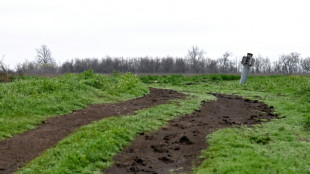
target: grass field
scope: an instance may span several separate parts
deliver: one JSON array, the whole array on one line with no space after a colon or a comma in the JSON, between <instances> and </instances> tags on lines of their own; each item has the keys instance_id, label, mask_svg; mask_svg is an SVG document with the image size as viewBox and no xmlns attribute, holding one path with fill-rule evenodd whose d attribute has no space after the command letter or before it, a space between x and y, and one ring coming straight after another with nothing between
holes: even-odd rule
<instances>
[{"instance_id":1,"label":"grass field","mask_svg":"<svg viewBox=\"0 0 310 174\"><path fill-rule=\"evenodd\" d=\"M197 77L169 76L171 77L142 77L142 80L150 79L154 82L152 86L163 87L168 87L174 89L190 91L219 93L232 94L243 96L254 99L259 99L271 106L273 106L282 119L276 120L250 128L245 127L241 128L231 128L218 131L206 138L210 145L208 149L200 156L206 160L199 168L195 169L194 173L310 173L310 133L309 129L310 107L310 76L253 76L248 79L248 83L244 85L239 85L239 81L234 79L234 75L230 77L226 75L221 76L211 75L202 75ZM206 82L201 82L202 78ZM170 83L166 84L167 79ZM180 85L182 84L191 84L189 85ZM266 139L267 143L263 143Z\"/></svg>"},{"instance_id":2,"label":"grass field","mask_svg":"<svg viewBox=\"0 0 310 174\"><path fill-rule=\"evenodd\" d=\"M193 111L199 107L202 100L212 100L216 98L206 93L219 93L232 94L262 101L275 108L281 119L273 120L253 127L229 128L217 131L205 138L210 145L209 148L203 151L201 155L204 161L200 166L194 169L193 173L310 173L310 76L251 76L245 85L239 85L239 76L233 75L207 75L187 76L177 75L155 76L140 76L141 81L136 77L129 74L109 76L96 75L90 71L77 75L66 75L51 79L43 78L29 78L17 80L13 83L1 84L0 124L1 128L0 139L32 128L38 123L49 116L66 113L84 107L88 104L99 102L115 102L143 95L148 92L146 86L173 89L190 95L184 100L174 100L169 103L138 111L135 115L111 117L83 127L73 134L59 142L55 147L50 149L23 168L17 173L99 173L102 169L111 165L113 156L119 152L135 138L141 132L153 131L160 128L169 120Z\"/></svg>"}]
</instances>

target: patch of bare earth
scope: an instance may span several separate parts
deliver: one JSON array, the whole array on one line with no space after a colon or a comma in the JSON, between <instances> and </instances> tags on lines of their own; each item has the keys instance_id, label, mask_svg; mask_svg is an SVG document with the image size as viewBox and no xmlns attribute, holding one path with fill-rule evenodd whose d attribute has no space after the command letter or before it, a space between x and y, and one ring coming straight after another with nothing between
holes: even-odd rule
<instances>
[{"instance_id":1,"label":"patch of bare earth","mask_svg":"<svg viewBox=\"0 0 310 174\"><path fill-rule=\"evenodd\" d=\"M269 107L265 104L257 101L258 100L253 101L235 96L217 94L213 94L217 97L217 101L203 102L200 109L191 114L185 115L169 122L165 127L155 132L146 134L141 133L130 146L125 149L114 158L115 164L111 167L105 170L104 173L111 174L136 173L141 173L164 174L172 172L173 173L191 173L192 167L193 165L197 166L202 162L198 158L202 150L207 148L206 137L209 134L219 129L233 126L258 124L263 120L269 120L277 117L278 116L272 113L273 107Z\"/></svg>"},{"instance_id":2,"label":"patch of bare earth","mask_svg":"<svg viewBox=\"0 0 310 174\"><path fill-rule=\"evenodd\" d=\"M54 146L59 141L78 129L79 127L104 118L112 116L133 114L135 111L146 108L152 107L156 105L163 104L173 99L184 98L186 95L170 90L150 88L150 94L149 94L142 97L120 103L112 104L100 104L92 105L84 109L72 112L73 113L60 116L43 121L41 125L34 129L4 140L0 142L0 174L12 173L27 163L41 154L45 150Z\"/></svg>"}]
</instances>

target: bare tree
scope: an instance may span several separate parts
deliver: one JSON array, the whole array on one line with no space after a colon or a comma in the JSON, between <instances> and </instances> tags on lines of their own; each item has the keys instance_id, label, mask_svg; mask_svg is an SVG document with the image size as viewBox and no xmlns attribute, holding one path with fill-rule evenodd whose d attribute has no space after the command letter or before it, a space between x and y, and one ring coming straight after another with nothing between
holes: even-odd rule
<instances>
[{"instance_id":1,"label":"bare tree","mask_svg":"<svg viewBox=\"0 0 310 174\"><path fill-rule=\"evenodd\" d=\"M0 58L0 73L3 74L7 74L8 72L8 67L5 65L3 60L5 56L3 55L1 60Z\"/></svg>"},{"instance_id":2,"label":"bare tree","mask_svg":"<svg viewBox=\"0 0 310 174\"><path fill-rule=\"evenodd\" d=\"M182 58L177 58L175 61L175 65L174 72L177 73L186 73L187 66L186 65L186 60Z\"/></svg>"},{"instance_id":3,"label":"bare tree","mask_svg":"<svg viewBox=\"0 0 310 174\"><path fill-rule=\"evenodd\" d=\"M73 60L69 61L67 61L62 64L59 68L60 73L73 73L74 71Z\"/></svg>"},{"instance_id":4,"label":"bare tree","mask_svg":"<svg viewBox=\"0 0 310 174\"><path fill-rule=\"evenodd\" d=\"M302 69L307 72L310 72L310 57L308 57L304 59L301 63Z\"/></svg>"},{"instance_id":5,"label":"bare tree","mask_svg":"<svg viewBox=\"0 0 310 174\"><path fill-rule=\"evenodd\" d=\"M218 61L216 60L212 60L214 59L207 58L206 61L206 72L209 73L218 73Z\"/></svg>"},{"instance_id":6,"label":"bare tree","mask_svg":"<svg viewBox=\"0 0 310 174\"><path fill-rule=\"evenodd\" d=\"M275 60L277 61L273 61L273 73L278 74L279 74L283 73L282 68L282 64L280 60Z\"/></svg>"},{"instance_id":7,"label":"bare tree","mask_svg":"<svg viewBox=\"0 0 310 174\"><path fill-rule=\"evenodd\" d=\"M298 69L298 65L300 60L300 54L295 52L293 52L287 55L282 55L279 60L282 64L282 68L285 73L288 74L296 73Z\"/></svg>"},{"instance_id":8,"label":"bare tree","mask_svg":"<svg viewBox=\"0 0 310 174\"><path fill-rule=\"evenodd\" d=\"M197 73L201 70L203 70L203 68L200 63L202 60L203 62L205 52L204 50L200 50L197 46L192 46L192 48L188 50L188 52L187 57L188 57L193 69L194 74L195 73Z\"/></svg>"},{"instance_id":9,"label":"bare tree","mask_svg":"<svg viewBox=\"0 0 310 174\"><path fill-rule=\"evenodd\" d=\"M164 58L160 61L162 61L162 72L165 73L172 73L174 68L175 63L173 58L171 57L167 57L165 58Z\"/></svg>"},{"instance_id":10,"label":"bare tree","mask_svg":"<svg viewBox=\"0 0 310 174\"><path fill-rule=\"evenodd\" d=\"M40 70L39 73L43 73L44 74L48 73L48 74L52 73L56 73L57 69L57 67L55 61L52 56L51 53L50 49L45 45L40 45L42 46L38 49L36 49L37 53L36 59L37 57L36 63L37 63Z\"/></svg>"},{"instance_id":11,"label":"bare tree","mask_svg":"<svg viewBox=\"0 0 310 174\"><path fill-rule=\"evenodd\" d=\"M260 55L257 55L259 56L255 58L254 70L252 71L256 71L254 72L258 74L261 73L271 73L271 63L268 57L265 58Z\"/></svg>"},{"instance_id":12,"label":"bare tree","mask_svg":"<svg viewBox=\"0 0 310 174\"><path fill-rule=\"evenodd\" d=\"M233 54L231 53L227 51L226 51L221 58L218 59L219 64L220 68L220 71L223 73L228 73L230 68L229 69L230 62L228 58Z\"/></svg>"},{"instance_id":13,"label":"bare tree","mask_svg":"<svg viewBox=\"0 0 310 174\"><path fill-rule=\"evenodd\" d=\"M257 72L257 74L262 72L262 67L263 61L264 61L262 56L261 55L257 55L259 56L255 58L254 70L256 74Z\"/></svg>"},{"instance_id":14,"label":"bare tree","mask_svg":"<svg viewBox=\"0 0 310 174\"><path fill-rule=\"evenodd\" d=\"M38 49L36 49L37 53L37 63L41 65L42 65L53 64L51 65L55 64L55 62L53 58L52 57L50 49L45 45L40 45L42 46Z\"/></svg>"},{"instance_id":15,"label":"bare tree","mask_svg":"<svg viewBox=\"0 0 310 174\"><path fill-rule=\"evenodd\" d=\"M269 58L267 56L266 58L262 58L261 67L261 73L271 73L272 71L271 62Z\"/></svg>"},{"instance_id":16,"label":"bare tree","mask_svg":"<svg viewBox=\"0 0 310 174\"><path fill-rule=\"evenodd\" d=\"M24 61L26 62L20 63L18 64L16 68L16 71L21 75L25 74L30 75L41 74L40 69L37 63L33 61L34 62L30 61L32 62Z\"/></svg>"},{"instance_id":17,"label":"bare tree","mask_svg":"<svg viewBox=\"0 0 310 174\"><path fill-rule=\"evenodd\" d=\"M13 72L11 70L10 71L8 65L5 64L3 60L5 56L3 54L2 59L0 59L0 82L9 82L10 80L9 74Z\"/></svg>"}]
</instances>

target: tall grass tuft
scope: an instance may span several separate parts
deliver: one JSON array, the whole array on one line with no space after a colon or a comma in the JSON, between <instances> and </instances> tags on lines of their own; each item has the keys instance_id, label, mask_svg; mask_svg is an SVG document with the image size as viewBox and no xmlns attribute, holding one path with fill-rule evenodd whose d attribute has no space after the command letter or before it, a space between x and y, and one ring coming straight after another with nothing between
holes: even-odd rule
<instances>
[{"instance_id":1,"label":"tall grass tuft","mask_svg":"<svg viewBox=\"0 0 310 174\"><path fill-rule=\"evenodd\" d=\"M241 76L229 74L209 74L190 76L186 76L178 74L172 74L170 75L164 75L160 76L154 75L150 75L140 76L141 81L148 84L154 83L163 84L169 84L175 86L187 84L192 83L190 84L204 83L218 81L228 81L239 80Z\"/></svg>"},{"instance_id":2,"label":"tall grass tuft","mask_svg":"<svg viewBox=\"0 0 310 174\"><path fill-rule=\"evenodd\" d=\"M308 131L310 131L310 115L306 117L304 124L304 128Z\"/></svg>"}]
</instances>

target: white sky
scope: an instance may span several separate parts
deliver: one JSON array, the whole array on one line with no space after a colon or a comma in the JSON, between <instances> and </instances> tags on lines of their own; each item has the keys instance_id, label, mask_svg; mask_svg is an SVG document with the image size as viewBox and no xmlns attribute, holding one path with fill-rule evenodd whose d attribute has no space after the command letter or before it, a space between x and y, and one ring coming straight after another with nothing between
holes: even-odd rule
<instances>
[{"instance_id":1,"label":"white sky","mask_svg":"<svg viewBox=\"0 0 310 174\"><path fill-rule=\"evenodd\" d=\"M207 52L206 56L212 58L218 58L226 51L232 52L234 57L240 57L249 52L258 55L267 56L273 60L277 59L279 55L289 53L293 51L301 53L302 57L310 57L310 1L304 0L0 0L0 58L5 55L4 61L13 68L19 62L35 60L36 50L41 44L46 44L50 49L58 64L72 58L103 57L107 55L128 57L145 56L185 56L192 45L196 45Z\"/></svg>"}]
</instances>

